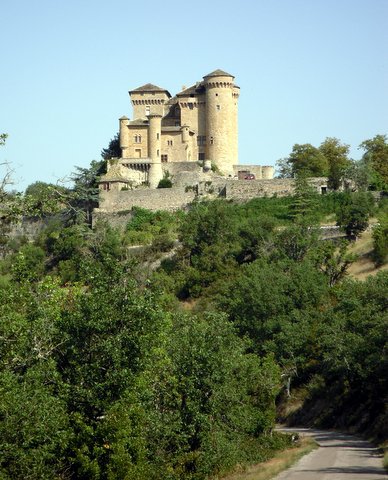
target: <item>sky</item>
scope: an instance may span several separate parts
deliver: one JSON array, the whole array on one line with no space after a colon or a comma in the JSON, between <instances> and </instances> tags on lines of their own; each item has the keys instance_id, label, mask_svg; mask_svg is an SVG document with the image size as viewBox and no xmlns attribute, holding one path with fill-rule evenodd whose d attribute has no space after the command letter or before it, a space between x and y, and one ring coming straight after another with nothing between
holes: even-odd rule
<instances>
[{"instance_id":1,"label":"sky","mask_svg":"<svg viewBox=\"0 0 388 480\"><path fill-rule=\"evenodd\" d=\"M118 119L124 115L133 118L128 91L150 82L168 90L173 95L216 69L222 69L235 76L235 82L241 88L239 103L239 164L275 165L278 159L287 157L296 143L318 146L329 136L349 145L351 158L359 159L363 153L358 147L362 141L388 132L388 0L198 0L194 2L143 0L2 0L0 8L0 133L8 133L6 145L0 148L0 163L7 162L13 168L14 189L21 191L36 181L55 183L68 180L77 167L88 168L92 160L99 160L101 152L118 131Z\"/></svg>"}]
</instances>

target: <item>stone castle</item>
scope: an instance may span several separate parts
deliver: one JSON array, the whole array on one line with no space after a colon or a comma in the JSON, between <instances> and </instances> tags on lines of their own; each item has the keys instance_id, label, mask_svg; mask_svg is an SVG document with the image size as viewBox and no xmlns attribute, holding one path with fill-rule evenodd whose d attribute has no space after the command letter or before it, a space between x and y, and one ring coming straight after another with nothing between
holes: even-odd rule
<instances>
[{"instance_id":1,"label":"stone castle","mask_svg":"<svg viewBox=\"0 0 388 480\"><path fill-rule=\"evenodd\" d=\"M100 196L99 209L94 210L96 219L106 214L130 210L134 205L154 210L162 209L173 210L185 207L197 197L251 198L267 195L287 195L293 189L291 180L273 179L275 169L271 166L247 165L238 165L238 101L240 89L234 82L234 76L222 70L216 70L204 76L202 80L172 96L169 91L152 84L146 84L129 92L133 109L133 121L124 116L119 119L119 131L121 158L108 160L107 173L99 179ZM157 188L161 180L168 177L172 182L172 188Z\"/></svg>"}]
</instances>

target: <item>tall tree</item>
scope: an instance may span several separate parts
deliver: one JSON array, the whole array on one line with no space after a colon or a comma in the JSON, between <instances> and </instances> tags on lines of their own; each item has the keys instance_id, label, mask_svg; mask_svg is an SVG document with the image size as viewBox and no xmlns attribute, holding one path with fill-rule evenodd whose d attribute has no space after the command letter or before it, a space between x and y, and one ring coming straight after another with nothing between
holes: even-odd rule
<instances>
[{"instance_id":1,"label":"tall tree","mask_svg":"<svg viewBox=\"0 0 388 480\"><path fill-rule=\"evenodd\" d=\"M76 218L80 212L83 212L87 224L91 222L91 214L93 209L98 206L98 195L99 191L98 186L98 177L107 171L104 160L98 161L93 160L91 163L89 168L76 167L77 172L73 173L72 178L74 182L74 187L72 193L72 200L71 204Z\"/></svg>"},{"instance_id":2,"label":"tall tree","mask_svg":"<svg viewBox=\"0 0 388 480\"><path fill-rule=\"evenodd\" d=\"M309 182L305 171L298 174L295 180L295 190L293 200L290 206L290 214L296 223L308 224L310 225L315 223L316 219L318 199L318 193Z\"/></svg>"},{"instance_id":3,"label":"tall tree","mask_svg":"<svg viewBox=\"0 0 388 480\"><path fill-rule=\"evenodd\" d=\"M276 166L277 174L278 178L291 178L293 177L292 166L289 162L287 157L280 159L276 161Z\"/></svg>"},{"instance_id":4,"label":"tall tree","mask_svg":"<svg viewBox=\"0 0 388 480\"><path fill-rule=\"evenodd\" d=\"M317 177L326 176L328 173L328 161L321 151L317 148L310 144L295 144L292 151L286 161L291 166L292 176L295 176L303 171L308 176Z\"/></svg>"},{"instance_id":5,"label":"tall tree","mask_svg":"<svg viewBox=\"0 0 388 480\"><path fill-rule=\"evenodd\" d=\"M351 162L348 157L350 146L345 144L341 144L339 139L332 137L327 137L324 142L321 143L319 150L324 156L326 158L328 165L328 184L329 188L336 190L340 187L346 170L350 166Z\"/></svg>"},{"instance_id":6,"label":"tall tree","mask_svg":"<svg viewBox=\"0 0 388 480\"><path fill-rule=\"evenodd\" d=\"M387 135L377 135L372 139L368 139L361 143L359 147L365 151L363 158L368 162L370 162L373 169L377 175L375 182L376 188L383 189L388 188L388 146Z\"/></svg>"}]
</instances>

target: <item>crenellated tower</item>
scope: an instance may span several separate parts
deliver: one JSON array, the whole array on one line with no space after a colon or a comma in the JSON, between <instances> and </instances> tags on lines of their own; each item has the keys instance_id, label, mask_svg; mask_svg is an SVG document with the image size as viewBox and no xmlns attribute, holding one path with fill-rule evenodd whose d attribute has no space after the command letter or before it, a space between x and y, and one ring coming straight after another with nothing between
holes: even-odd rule
<instances>
[{"instance_id":1,"label":"crenellated tower","mask_svg":"<svg viewBox=\"0 0 388 480\"><path fill-rule=\"evenodd\" d=\"M203 84L206 90L206 160L211 160L218 168L222 174L234 176L233 165L238 164L238 106L239 88L235 85L233 76L221 70L217 70L205 76Z\"/></svg>"}]
</instances>

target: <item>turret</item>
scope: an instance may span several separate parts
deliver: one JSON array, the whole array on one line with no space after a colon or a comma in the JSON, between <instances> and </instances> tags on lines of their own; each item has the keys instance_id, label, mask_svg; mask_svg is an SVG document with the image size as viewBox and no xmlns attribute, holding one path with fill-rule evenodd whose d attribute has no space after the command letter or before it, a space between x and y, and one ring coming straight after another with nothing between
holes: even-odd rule
<instances>
[{"instance_id":1,"label":"turret","mask_svg":"<svg viewBox=\"0 0 388 480\"><path fill-rule=\"evenodd\" d=\"M148 131L148 156L151 162L150 166L149 175L149 183L151 188L157 188L159 182L163 177L161 161L161 123L162 115L158 113L152 113L148 115L149 124Z\"/></svg>"},{"instance_id":2,"label":"turret","mask_svg":"<svg viewBox=\"0 0 388 480\"><path fill-rule=\"evenodd\" d=\"M188 143L190 138L189 131L189 126L185 124L186 125L182 125L181 129L182 135L182 142L184 143Z\"/></svg>"},{"instance_id":3,"label":"turret","mask_svg":"<svg viewBox=\"0 0 388 480\"><path fill-rule=\"evenodd\" d=\"M129 145L128 144L128 130L127 126L129 119L125 116L124 116L119 119L119 138L120 146L122 153L121 157L124 158L128 158L127 151Z\"/></svg>"},{"instance_id":4,"label":"turret","mask_svg":"<svg viewBox=\"0 0 388 480\"><path fill-rule=\"evenodd\" d=\"M239 88L235 85L233 76L221 70L217 70L204 77L204 84L206 91L206 160L212 160L220 171L225 175L233 175L233 165L238 164L238 129L237 120Z\"/></svg>"}]
</instances>

